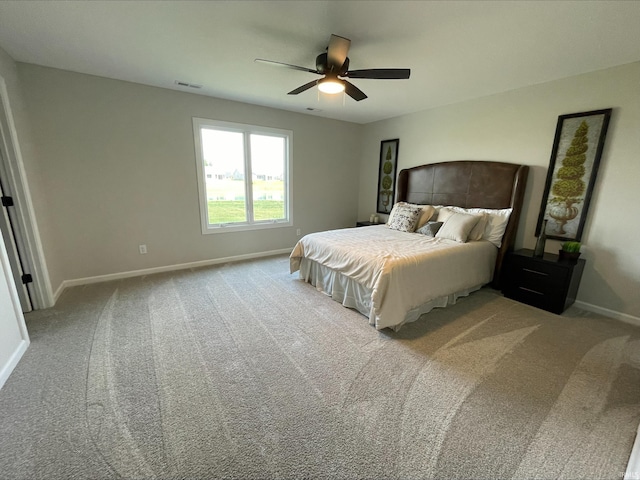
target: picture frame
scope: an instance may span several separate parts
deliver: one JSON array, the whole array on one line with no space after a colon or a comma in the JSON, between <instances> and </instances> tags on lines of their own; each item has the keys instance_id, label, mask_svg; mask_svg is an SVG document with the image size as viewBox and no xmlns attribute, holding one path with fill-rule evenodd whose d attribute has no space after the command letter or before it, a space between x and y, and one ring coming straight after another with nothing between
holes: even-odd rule
<instances>
[{"instance_id":1,"label":"picture frame","mask_svg":"<svg viewBox=\"0 0 640 480\"><path fill-rule=\"evenodd\" d=\"M399 146L399 139L381 140L378 178L377 201L377 213L388 214L390 213L394 203L395 195L397 171L397 162Z\"/></svg>"},{"instance_id":2,"label":"picture frame","mask_svg":"<svg viewBox=\"0 0 640 480\"><path fill-rule=\"evenodd\" d=\"M598 110L562 115L558 119L546 182L536 229L536 236L539 236L544 219L548 220L545 233L547 238L565 241L581 241L582 235L601 158L612 109Z\"/></svg>"}]
</instances>

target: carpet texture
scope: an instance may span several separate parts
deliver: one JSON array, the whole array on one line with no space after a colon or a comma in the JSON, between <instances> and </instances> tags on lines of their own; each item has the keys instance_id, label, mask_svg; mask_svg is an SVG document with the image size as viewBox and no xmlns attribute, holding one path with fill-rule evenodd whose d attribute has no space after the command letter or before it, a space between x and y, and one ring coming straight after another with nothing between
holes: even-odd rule
<instances>
[{"instance_id":1,"label":"carpet texture","mask_svg":"<svg viewBox=\"0 0 640 480\"><path fill-rule=\"evenodd\" d=\"M435 310L397 332L375 330L362 315L343 307L288 273L288 258L278 257L66 289L55 308L26 315L32 344L0 393L0 479L105 478L622 478L640 419L640 329L573 308L561 317L506 299L491 289L482 289L449 308Z\"/></svg>"}]
</instances>

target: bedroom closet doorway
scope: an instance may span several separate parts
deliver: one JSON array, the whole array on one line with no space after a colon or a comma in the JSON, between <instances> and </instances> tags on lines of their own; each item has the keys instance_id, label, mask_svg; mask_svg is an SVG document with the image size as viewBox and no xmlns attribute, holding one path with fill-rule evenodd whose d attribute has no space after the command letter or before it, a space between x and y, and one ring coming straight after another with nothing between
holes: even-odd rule
<instances>
[{"instance_id":1,"label":"bedroom closet doorway","mask_svg":"<svg viewBox=\"0 0 640 480\"><path fill-rule=\"evenodd\" d=\"M7 176L5 167L6 163L5 156L3 153L4 148L0 148L0 191L2 206L2 214L0 217L0 229L6 250L9 263L13 278L20 302L23 314L33 310L32 297L33 278L26 265L28 265L28 260L24 246L24 242L20 233L14 226L17 222L15 207L15 203L5 180Z\"/></svg>"}]
</instances>

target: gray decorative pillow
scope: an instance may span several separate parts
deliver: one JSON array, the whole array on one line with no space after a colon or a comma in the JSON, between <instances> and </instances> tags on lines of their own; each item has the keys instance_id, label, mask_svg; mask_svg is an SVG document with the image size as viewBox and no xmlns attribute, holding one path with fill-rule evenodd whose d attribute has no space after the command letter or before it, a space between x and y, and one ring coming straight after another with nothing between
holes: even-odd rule
<instances>
[{"instance_id":1,"label":"gray decorative pillow","mask_svg":"<svg viewBox=\"0 0 640 480\"><path fill-rule=\"evenodd\" d=\"M422 206L414 206L406 204L396 204L393 209L392 215L390 217L388 225L387 223L388 228L400 231L410 232L414 231L419 217L422 211Z\"/></svg>"},{"instance_id":2,"label":"gray decorative pillow","mask_svg":"<svg viewBox=\"0 0 640 480\"><path fill-rule=\"evenodd\" d=\"M418 233L431 237L435 237L437 232L442 226L444 222L430 221L416 231Z\"/></svg>"}]
</instances>

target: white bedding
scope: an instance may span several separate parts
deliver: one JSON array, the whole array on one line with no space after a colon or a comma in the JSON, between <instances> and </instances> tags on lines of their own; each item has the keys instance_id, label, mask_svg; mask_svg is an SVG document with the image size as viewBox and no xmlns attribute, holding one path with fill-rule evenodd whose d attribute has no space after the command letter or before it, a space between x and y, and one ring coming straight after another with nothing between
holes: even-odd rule
<instances>
[{"instance_id":1,"label":"white bedding","mask_svg":"<svg viewBox=\"0 0 640 480\"><path fill-rule=\"evenodd\" d=\"M357 283L370 293L369 320L378 329L397 328L408 320L407 315L421 306L450 295L470 291L490 282L494 271L497 248L488 241L478 241L463 243L423 235L392 230L382 225L321 232L307 235L296 244L290 258L290 273L299 270L303 258L313 261ZM310 278L307 268L303 277Z\"/></svg>"}]
</instances>

